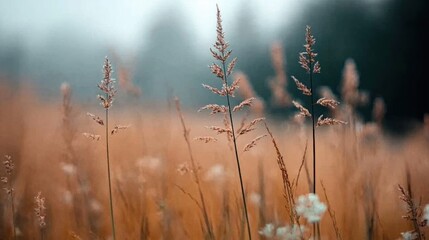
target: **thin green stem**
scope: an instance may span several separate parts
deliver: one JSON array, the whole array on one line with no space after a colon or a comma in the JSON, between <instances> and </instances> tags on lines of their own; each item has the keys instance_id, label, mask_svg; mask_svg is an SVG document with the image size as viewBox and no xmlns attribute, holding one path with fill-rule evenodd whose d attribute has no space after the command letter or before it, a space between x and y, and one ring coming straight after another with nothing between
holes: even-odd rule
<instances>
[{"instance_id":1,"label":"thin green stem","mask_svg":"<svg viewBox=\"0 0 429 240\"><path fill-rule=\"evenodd\" d=\"M108 109L107 107L105 112L106 114L105 120L106 118L106 123L105 127L106 133L106 145L107 165L108 174L109 194L109 200L110 206L111 222L112 228L113 240L115 240L116 239L115 226L114 218L113 205L112 189L111 184L110 164L109 153L109 136L108 117Z\"/></svg>"},{"instance_id":2,"label":"thin green stem","mask_svg":"<svg viewBox=\"0 0 429 240\"><path fill-rule=\"evenodd\" d=\"M222 65L224 74L224 80L226 87L226 96L227 100L229 117L231 125L232 136L233 140L235 155L240 182L241 191L244 208L248 232L249 240L251 240L251 232L249 219L246 200L244 186L243 181L240 164L237 147L233 120L231 107L229 95L230 94L228 89L227 74L225 63L225 61L222 61Z\"/></svg>"}]
</instances>

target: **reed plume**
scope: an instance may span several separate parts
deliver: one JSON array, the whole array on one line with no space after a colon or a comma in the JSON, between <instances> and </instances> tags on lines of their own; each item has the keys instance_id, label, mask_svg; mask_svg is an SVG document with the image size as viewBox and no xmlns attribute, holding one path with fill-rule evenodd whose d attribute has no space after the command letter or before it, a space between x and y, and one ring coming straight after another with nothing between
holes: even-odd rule
<instances>
[{"instance_id":1,"label":"reed plume","mask_svg":"<svg viewBox=\"0 0 429 240\"><path fill-rule=\"evenodd\" d=\"M358 106L365 105L368 101L368 95L365 91L361 91L358 89L360 84L359 75L356 65L353 59L347 59L344 66L343 73L342 86L341 90L342 100L348 105L353 108Z\"/></svg>"},{"instance_id":2,"label":"reed plume","mask_svg":"<svg viewBox=\"0 0 429 240\"><path fill-rule=\"evenodd\" d=\"M306 26L305 41L304 47L306 51L299 53L299 63L308 75L308 80L311 87L307 87L304 83L300 82L297 78L293 77L298 89L302 92L303 95L310 97L310 102L311 106L310 111L294 100L293 103L300 112L298 115L305 117L310 117L312 121L312 136L313 158L313 170L312 193L316 195L316 174L317 170L316 159L316 137L315 130L317 126L325 125L346 124L346 122L340 120L329 118L322 119L323 115L319 117L316 124L314 106L316 104L333 109L340 103L336 100L323 97L315 102L314 93L314 74L319 74L321 71L321 64L316 60L317 54L313 48L316 42L314 36L312 35L310 26ZM313 225L314 236L318 239L320 238L320 232L319 223Z\"/></svg>"},{"instance_id":3,"label":"reed plume","mask_svg":"<svg viewBox=\"0 0 429 240\"><path fill-rule=\"evenodd\" d=\"M252 104L251 102L250 108L251 112L260 117L264 115L265 108L265 104L262 98L258 96L248 78L247 75L242 72L238 72L233 75L234 81L234 82L238 82L238 91L240 96L245 99L252 99Z\"/></svg>"},{"instance_id":4,"label":"reed plume","mask_svg":"<svg viewBox=\"0 0 429 240\"><path fill-rule=\"evenodd\" d=\"M376 124L380 127L382 126L383 121L386 111L386 106L384 101L383 98L379 97L378 97L374 99L373 111L372 112L373 118Z\"/></svg>"},{"instance_id":5,"label":"reed plume","mask_svg":"<svg viewBox=\"0 0 429 240\"><path fill-rule=\"evenodd\" d=\"M108 175L109 197L110 210L111 220L113 239L115 240L116 238L115 226L113 206L113 199L111 182L111 178L109 148L109 121L108 123L109 117L109 110L113 103L115 95L117 91L114 86L115 80L111 78L113 70L110 61L106 56L103 67L103 71L104 75L102 80L100 84L98 84L98 88L104 93L104 96L98 94L98 98L101 102L101 104L105 110L105 127L106 149L107 171ZM96 122L102 125L101 122Z\"/></svg>"},{"instance_id":6,"label":"reed plume","mask_svg":"<svg viewBox=\"0 0 429 240\"><path fill-rule=\"evenodd\" d=\"M105 109L105 118L104 120L100 117L90 113L86 113L94 122L101 126L105 128L106 159L107 165L107 172L109 193L109 197L110 215L112 231L113 239L116 240L115 221L113 207L113 202L112 183L110 165L109 136L114 134L121 130L128 128L129 126L120 125L116 125L113 129L109 131L109 111L114 101L115 96L117 92L115 85L115 81L112 77L113 70L110 61L106 56L103 66L103 78L97 86L102 91L103 95L97 95L97 97L100 101L100 105ZM89 133L83 133L84 136L90 139L97 141L101 139L100 135Z\"/></svg>"},{"instance_id":7,"label":"reed plume","mask_svg":"<svg viewBox=\"0 0 429 240\"><path fill-rule=\"evenodd\" d=\"M410 239L416 239L421 240L425 239L424 231L420 228L426 226L427 222L424 218L421 222L420 220L423 216L423 212L421 208L420 203L415 203L413 196L411 185L411 175L409 171L408 166L406 166L406 190L398 183L398 189L400 193L399 199L406 204L406 215L401 217L406 220L411 222L413 226L413 230L409 232L403 234L403 235L408 233L414 237Z\"/></svg>"},{"instance_id":8,"label":"reed plume","mask_svg":"<svg viewBox=\"0 0 429 240\"><path fill-rule=\"evenodd\" d=\"M311 32L311 26L306 26L305 42L304 47L306 51L299 53L299 63L309 76L310 87L308 87L303 83L293 76L292 77L297 86L297 89L301 91L303 95L310 97L311 102L311 106L310 110L309 110L296 101L291 101L299 111L299 115L303 117L310 117L312 121L312 134L313 156L313 181L312 192L316 194L316 145L315 130L316 126L340 124L345 124L347 122L331 118L324 118L323 120L323 115L320 116L316 122L314 114L314 105L317 104L330 109L335 109L340 103L333 98L329 98L327 95L319 99L315 102L314 93L313 74L318 74L321 72L321 68L320 63L316 59L317 55L313 48L316 42L314 37Z\"/></svg>"},{"instance_id":9,"label":"reed plume","mask_svg":"<svg viewBox=\"0 0 429 240\"><path fill-rule=\"evenodd\" d=\"M242 201L249 240L251 239L251 230L245 192L237 145L237 137L253 130L255 125L262 120L262 118L253 120L243 128L241 128L236 131L234 127L233 115L232 113L252 105L254 95L234 107L232 106L230 98L235 96L235 92L239 86L240 79L236 78L231 84L228 82L228 78L232 73L237 62L237 57L228 62L232 52L229 48L229 44L225 39L225 35L223 30L221 14L217 5L217 39L214 45L214 49L210 48L210 51L214 59L217 60L219 64L215 63L209 66L212 73L214 75L221 80L222 87L220 89L204 84L202 85L217 95L226 97L227 105L225 106L213 105L207 105L201 109L208 109L212 111L211 114L220 113L224 114L224 127L213 126L207 127L210 129L220 134L226 133L228 140L232 140L240 183ZM254 139L254 142L249 143L248 146L255 145L258 140ZM209 138L199 137L207 143ZM251 148L247 148L248 151Z\"/></svg>"},{"instance_id":10,"label":"reed plume","mask_svg":"<svg viewBox=\"0 0 429 240\"><path fill-rule=\"evenodd\" d=\"M142 95L142 91L133 81L133 77L132 79L133 72L131 68L124 66L120 66L118 70L118 82L120 87L128 94L133 97L138 98Z\"/></svg>"},{"instance_id":11,"label":"reed plume","mask_svg":"<svg viewBox=\"0 0 429 240\"><path fill-rule=\"evenodd\" d=\"M285 70L285 59L283 53L283 49L282 45L278 42L272 44L271 49L271 56L272 62L276 75L273 79L269 81L269 86L271 90L272 96L272 102L276 105L281 107L290 106L291 104L291 99L290 95L287 91L288 82Z\"/></svg>"}]
</instances>

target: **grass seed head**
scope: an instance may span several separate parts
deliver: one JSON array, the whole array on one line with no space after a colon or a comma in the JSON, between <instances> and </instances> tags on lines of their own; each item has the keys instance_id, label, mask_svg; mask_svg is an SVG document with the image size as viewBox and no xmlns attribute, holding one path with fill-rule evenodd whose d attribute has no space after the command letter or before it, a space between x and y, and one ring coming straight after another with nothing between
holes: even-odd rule
<instances>
[{"instance_id":1,"label":"grass seed head","mask_svg":"<svg viewBox=\"0 0 429 240\"><path fill-rule=\"evenodd\" d=\"M261 135L253 139L250 143L246 144L246 145L243 150L243 152L249 151L251 149L256 146L258 141L263 138L267 136L268 135Z\"/></svg>"},{"instance_id":2,"label":"grass seed head","mask_svg":"<svg viewBox=\"0 0 429 240\"><path fill-rule=\"evenodd\" d=\"M9 155L4 155L3 165L4 165L6 173L9 175L11 175L12 174L15 167L15 165L11 156Z\"/></svg>"},{"instance_id":3,"label":"grass seed head","mask_svg":"<svg viewBox=\"0 0 429 240\"><path fill-rule=\"evenodd\" d=\"M113 70L110 62L108 58L106 56L105 61L103 67L103 78L98 86L98 87L104 94L104 96L98 94L98 98L101 102L101 104L105 109L109 109L112 105L115 96L117 91L114 85L115 81L112 77Z\"/></svg>"},{"instance_id":4,"label":"grass seed head","mask_svg":"<svg viewBox=\"0 0 429 240\"><path fill-rule=\"evenodd\" d=\"M311 96L312 94L310 89L302 83L296 78L293 75L292 78L296 84L297 85L297 89L301 91L304 95Z\"/></svg>"},{"instance_id":5,"label":"grass seed head","mask_svg":"<svg viewBox=\"0 0 429 240\"><path fill-rule=\"evenodd\" d=\"M43 229L46 225L46 214L45 199L46 198L42 197L41 192L37 192L39 193L34 197L35 207L34 209L35 213L36 216L39 223L39 227Z\"/></svg>"},{"instance_id":6,"label":"grass seed head","mask_svg":"<svg viewBox=\"0 0 429 240\"><path fill-rule=\"evenodd\" d=\"M339 120L332 118L327 118L329 117L323 118L323 115L322 115L318 118L316 126L330 125L347 124L347 122Z\"/></svg>"},{"instance_id":7,"label":"grass seed head","mask_svg":"<svg viewBox=\"0 0 429 240\"><path fill-rule=\"evenodd\" d=\"M335 109L340 103L337 101L333 99L330 99L323 97L318 100L317 101L316 103L322 106L332 108L330 109Z\"/></svg>"},{"instance_id":8,"label":"grass seed head","mask_svg":"<svg viewBox=\"0 0 429 240\"><path fill-rule=\"evenodd\" d=\"M215 142L217 141L217 139L213 137L209 136L202 136L198 137L195 137L194 140L203 141L204 143Z\"/></svg>"},{"instance_id":9,"label":"grass seed head","mask_svg":"<svg viewBox=\"0 0 429 240\"><path fill-rule=\"evenodd\" d=\"M300 115L304 117L310 117L312 116L309 111L309 110L304 107L299 103L295 101L292 101L292 102L297 109L298 107L299 112L300 111L298 115Z\"/></svg>"},{"instance_id":10,"label":"grass seed head","mask_svg":"<svg viewBox=\"0 0 429 240\"><path fill-rule=\"evenodd\" d=\"M113 129L111 131L111 135L113 135L119 132L119 130L124 130L130 128L130 125L115 125Z\"/></svg>"},{"instance_id":11,"label":"grass seed head","mask_svg":"<svg viewBox=\"0 0 429 240\"><path fill-rule=\"evenodd\" d=\"M317 57L317 53L313 52L313 46L315 45L316 41L312 34L311 33L311 28L310 26L306 26L306 30L305 37L306 44L304 44L305 52L301 52L299 55L299 62L302 68L306 70L307 74L308 73L313 70L313 73L320 73L320 66L319 62L316 62L315 58ZM313 69L310 69L311 66L313 66Z\"/></svg>"},{"instance_id":12,"label":"grass seed head","mask_svg":"<svg viewBox=\"0 0 429 240\"><path fill-rule=\"evenodd\" d=\"M101 136L99 135L88 133L83 133L81 134L87 138L98 141L100 140Z\"/></svg>"},{"instance_id":13,"label":"grass seed head","mask_svg":"<svg viewBox=\"0 0 429 240\"><path fill-rule=\"evenodd\" d=\"M87 112L87 116L88 116L93 119L97 124L98 122L98 124L103 126L104 124L103 120L99 117L91 113Z\"/></svg>"}]
</instances>

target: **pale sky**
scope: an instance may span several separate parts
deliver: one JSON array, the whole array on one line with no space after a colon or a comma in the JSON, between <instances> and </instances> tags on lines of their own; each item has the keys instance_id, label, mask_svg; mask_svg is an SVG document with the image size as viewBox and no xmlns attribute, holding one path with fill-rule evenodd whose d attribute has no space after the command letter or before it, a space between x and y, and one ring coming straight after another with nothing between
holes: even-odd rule
<instances>
[{"instance_id":1,"label":"pale sky","mask_svg":"<svg viewBox=\"0 0 429 240\"><path fill-rule=\"evenodd\" d=\"M230 0L128 0L39 0L22 0L16 1L0 0L0 30L23 36L25 44L37 45L44 42L52 29L64 27L74 27L83 33L99 38L110 39L106 41L113 46L121 46L127 51L132 51L140 45L154 20L171 4L180 7L188 18L186 22L194 25L192 29L197 29L196 35L200 38L198 42L205 45L212 41L215 33L216 14L216 2L220 6L224 20L226 30L229 24L236 16L237 10L245 4L250 4L255 11L256 19L255 23L260 24L267 33L274 31L282 23L286 23L299 13L299 7L306 1L290 0L238 0L234 1Z\"/></svg>"}]
</instances>

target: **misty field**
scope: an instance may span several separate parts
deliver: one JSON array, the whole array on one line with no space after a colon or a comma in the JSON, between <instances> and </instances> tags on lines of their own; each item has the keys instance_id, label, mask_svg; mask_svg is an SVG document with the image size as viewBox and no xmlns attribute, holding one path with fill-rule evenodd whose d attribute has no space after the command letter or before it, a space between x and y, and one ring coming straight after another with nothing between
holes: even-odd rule
<instances>
[{"instance_id":1,"label":"misty field","mask_svg":"<svg viewBox=\"0 0 429 240\"><path fill-rule=\"evenodd\" d=\"M323 74L323 62L318 62L316 39L309 26L301 28L303 50L294 57L302 68L300 72L286 74L282 45L277 42L271 46L272 65L276 76L270 81L271 101L265 101L257 95L245 73L233 70L240 59L235 58L223 29L221 14L217 9L216 40L207 53L213 58L207 71L212 73L212 79L203 79L198 84L216 97L216 102L201 102L201 108L192 108L180 102L181 96L170 95L163 101L145 100L145 91L135 84L125 68L108 57L100 60L100 79L85 83L85 87L97 89L99 95L90 100L80 99L69 83L57 84L57 98L47 99L28 83L10 84L0 79L0 152L2 164L0 170L2 189L0 196L0 239L282 239L424 239L429 232L429 192L427 176L429 169L429 117L411 127L407 134L394 135L384 126L385 104L381 97L370 103L366 93L359 88L359 74L354 60L345 60L339 96L334 96L331 90L318 81L319 74ZM364 105L372 108L372 121L364 121L357 108ZM267 109L270 105L293 114L271 115ZM287 86L296 87L298 94L287 92Z\"/></svg>"}]
</instances>

